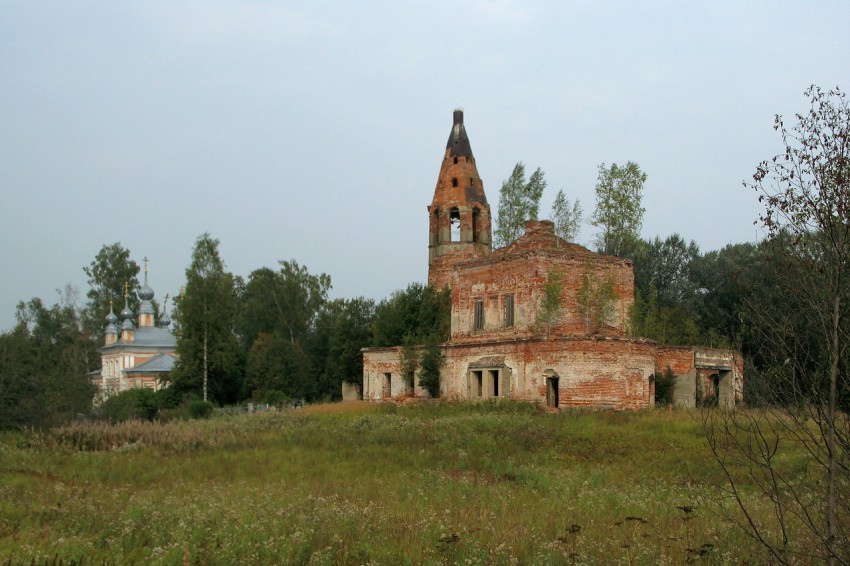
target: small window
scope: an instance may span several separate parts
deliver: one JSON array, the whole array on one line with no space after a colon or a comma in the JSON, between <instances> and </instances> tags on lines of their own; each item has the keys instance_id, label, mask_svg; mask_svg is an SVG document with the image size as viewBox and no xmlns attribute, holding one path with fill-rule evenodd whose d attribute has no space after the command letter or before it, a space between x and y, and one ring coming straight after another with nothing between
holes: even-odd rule
<instances>
[{"instance_id":1,"label":"small window","mask_svg":"<svg viewBox=\"0 0 850 566\"><path fill-rule=\"evenodd\" d=\"M474 179L475 178L471 177L469 179L469 184L470 186L474 186Z\"/></svg>"},{"instance_id":2,"label":"small window","mask_svg":"<svg viewBox=\"0 0 850 566\"><path fill-rule=\"evenodd\" d=\"M453 163L456 164L458 163L458 158L456 157L454 157Z\"/></svg>"},{"instance_id":3,"label":"small window","mask_svg":"<svg viewBox=\"0 0 850 566\"><path fill-rule=\"evenodd\" d=\"M452 208L450 211L450 242L460 242L460 216L458 208Z\"/></svg>"},{"instance_id":4,"label":"small window","mask_svg":"<svg viewBox=\"0 0 850 566\"><path fill-rule=\"evenodd\" d=\"M514 295L506 295L503 300L504 310L504 327L510 327L514 326Z\"/></svg>"},{"instance_id":5,"label":"small window","mask_svg":"<svg viewBox=\"0 0 850 566\"><path fill-rule=\"evenodd\" d=\"M474 303L474 317L473 326L474 330L483 330L485 322L484 313L484 299L477 299Z\"/></svg>"},{"instance_id":6,"label":"small window","mask_svg":"<svg viewBox=\"0 0 850 566\"><path fill-rule=\"evenodd\" d=\"M458 185L458 179L456 178L452 178L452 185L453 187L457 187Z\"/></svg>"}]
</instances>

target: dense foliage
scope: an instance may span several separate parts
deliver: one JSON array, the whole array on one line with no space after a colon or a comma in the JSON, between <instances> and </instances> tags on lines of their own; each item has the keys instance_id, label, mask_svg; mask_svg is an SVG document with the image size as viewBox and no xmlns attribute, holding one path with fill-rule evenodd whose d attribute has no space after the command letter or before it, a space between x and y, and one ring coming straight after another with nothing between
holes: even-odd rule
<instances>
[{"instance_id":1,"label":"dense foliage","mask_svg":"<svg viewBox=\"0 0 850 566\"><path fill-rule=\"evenodd\" d=\"M97 364L96 344L84 331L79 308L72 290L66 288L57 304L47 308L39 298L19 303L17 309L17 326L10 332L0 335L0 428L34 426L47 426L60 423L90 411L94 390L86 373Z\"/></svg>"}]
</instances>

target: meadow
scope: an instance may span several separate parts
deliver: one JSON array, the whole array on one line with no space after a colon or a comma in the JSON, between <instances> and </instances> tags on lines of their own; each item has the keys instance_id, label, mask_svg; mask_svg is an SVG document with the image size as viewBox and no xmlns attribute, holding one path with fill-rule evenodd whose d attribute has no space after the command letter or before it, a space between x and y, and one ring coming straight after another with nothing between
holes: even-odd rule
<instances>
[{"instance_id":1,"label":"meadow","mask_svg":"<svg viewBox=\"0 0 850 566\"><path fill-rule=\"evenodd\" d=\"M116 425L82 422L47 431L7 432L0 434L0 564L351 564L699 564L762 563L769 561L760 548L713 512L711 501L725 481L710 456L697 416L686 411L598 412L549 413L528 404L502 402L477 404L344 404L260 414L221 416L201 421L133 422Z\"/></svg>"}]
</instances>

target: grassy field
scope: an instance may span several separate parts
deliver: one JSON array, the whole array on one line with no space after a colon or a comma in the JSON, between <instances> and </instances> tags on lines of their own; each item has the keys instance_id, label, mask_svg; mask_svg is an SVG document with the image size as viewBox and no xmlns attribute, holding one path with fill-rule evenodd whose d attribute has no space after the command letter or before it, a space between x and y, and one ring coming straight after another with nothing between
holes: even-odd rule
<instances>
[{"instance_id":1,"label":"grassy field","mask_svg":"<svg viewBox=\"0 0 850 566\"><path fill-rule=\"evenodd\" d=\"M716 493L722 480L708 453L697 422L690 413L664 411L605 413L569 412L550 415L531 405L508 403L471 405L438 403L407 406L344 404L284 412L212 418L208 421L106 425L84 423L40 433L4 433L0 438L0 564L58 563L161 564L677 564L764 563L767 559L756 546L712 513L703 496Z\"/></svg>"}]
</instances>

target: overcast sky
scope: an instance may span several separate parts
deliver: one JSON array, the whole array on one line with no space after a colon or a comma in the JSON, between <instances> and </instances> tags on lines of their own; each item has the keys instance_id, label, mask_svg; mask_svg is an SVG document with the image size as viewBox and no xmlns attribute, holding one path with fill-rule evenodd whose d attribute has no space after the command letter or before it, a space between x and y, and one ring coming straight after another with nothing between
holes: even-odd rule
<instances>
[{"instance_id":1,"label":"overcast sky","mask_svg":"<svg viewBox=\"0 0 850 566\"><path fill-rule=\"evenodd\" d=\"M0 7L0 331L13 327L15 303L39 295L50 305L58 299L54 290L70 283L84 296L88 286L83 271L104 244L121 242L137 262L150 257L150 283L159 297L179 291L196 237L207 231L221 242L220 251L228 269L239 276L288 258L333 277L332 297L383 297L427 275L427 214L455 108L460 106L494 215L500 186L517 162L544 169L549 185L540 210L545 217L559 188L592 214L598 164L634 160L648 175L644 196L646 237L679 233L705 251L759 238L756 194L742 187L760 161L782 150L772 118L807 110L803 92L809 84L850 86L850 5L846 2L529 2L497 1L441 2L110 1L52 2L5 0ZM595 229L585 225L578 243L591 244Z\"/></svg>"}]
</instances>

